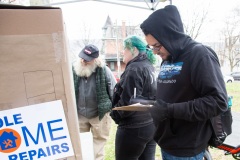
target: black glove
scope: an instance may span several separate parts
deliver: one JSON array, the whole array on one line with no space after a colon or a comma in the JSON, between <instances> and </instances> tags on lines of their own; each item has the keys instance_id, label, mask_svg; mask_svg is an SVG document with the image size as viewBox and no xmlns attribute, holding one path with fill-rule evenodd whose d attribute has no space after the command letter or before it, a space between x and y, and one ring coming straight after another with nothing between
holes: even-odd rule
<instances>
[{"instance_id":1,"label":"black glove","mask_svg":"<svg viewBox=\"0 0 240 160\"><path fill-rule=\"evenodd\" d=\"M121 119L121 117L119 113L117 113L119 112L115 110L111 110L110 115L112 119L113 119L116 124L120 124L119 123Z\"/></svg>"},{"instance_id":2,"label":"black glove","mask_svg":"<svg viewBox=\"0 0 240 160\"><path fill-rule=\"evenodd\" d=\"M155 100L150 100L146 97L144 97L140 95L138 95L138 97L137 95L135 99L134 96L132 96L129 102L131 104L139 103L145 105L153 105L155 102Z\"/></svg>"},{"instance_id":3,"label":"black glove","mask_svg":"<svg viewBox=\"0 0 240 160\"><path fill-rule=\"evenodd\" d=\"M156 101L152 107L148 108L148 109L150 112L152 116L154 122L157 127L158 123L159 122L160 122L168 118L169 118L168 109L168 104L162 100L160 99L156 100Z\"/></svg>"}]
</instances>

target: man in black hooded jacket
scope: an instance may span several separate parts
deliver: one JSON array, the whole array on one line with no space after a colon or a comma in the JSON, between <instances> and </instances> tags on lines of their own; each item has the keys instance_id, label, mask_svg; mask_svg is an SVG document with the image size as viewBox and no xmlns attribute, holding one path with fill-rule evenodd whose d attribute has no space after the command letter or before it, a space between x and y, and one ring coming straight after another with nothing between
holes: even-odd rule
<instances>
[{"instance_id":1,"label":"man in black hooded jacket","mask_svg":"<svg viewBox=\"0 0 240 160\"><path fill-rule=\"evenodd\" d=\"M225 85L216 53L211 48L207 47L202 44L195 41L184 33L183 26L180 15L176 7L172 5L169 5L164 8L153 12L140 26L145 35L145 39L155 54L159 55L162 59L161 69L157 78L157 90L156 101L150 111L157 129L155 133L155 140L161 148L163 160L168 160L177 159L186 160L192 158L191 160L202 159L209 140L212 134L211 125L210 127L209 119L222 113L227 110L227 95Z\"/></svg>"}]
</instances>

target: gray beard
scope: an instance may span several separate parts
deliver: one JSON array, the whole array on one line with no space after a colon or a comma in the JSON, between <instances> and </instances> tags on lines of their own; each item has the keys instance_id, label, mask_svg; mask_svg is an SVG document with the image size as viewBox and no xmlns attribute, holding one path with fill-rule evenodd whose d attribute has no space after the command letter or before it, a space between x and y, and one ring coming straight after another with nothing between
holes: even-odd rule
<instances>
[{"instance_id":1,"label":"gray beard","mask_svg":"<svg viewBox=\"0 0 240 160\"><path fill-rule=\"evenodd\" d=\"M93 73L96 71L97 65L94 63L89 65L85 65L80 62L79 63L76 67L75 70L77 75L81 77L88 77Z\"/></svg>"}]
</instances>

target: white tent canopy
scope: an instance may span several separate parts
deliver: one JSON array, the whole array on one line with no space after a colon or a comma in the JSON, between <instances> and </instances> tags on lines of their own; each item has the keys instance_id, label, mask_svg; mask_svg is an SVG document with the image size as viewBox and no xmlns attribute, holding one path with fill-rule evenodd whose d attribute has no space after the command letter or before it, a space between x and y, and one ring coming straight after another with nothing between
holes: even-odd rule
<instances>
[{"instance_id":1,"label":"white tent canopy","mask_svg":"<svg viewBox=\"0 0 240 160\"><path fill-rule=\"evenodd\" d=\"M131 7L138 8L142 9L155 10L158 4L161 2L169 1L171 5L172 1L173 0L61 0L57 2L50 3L50 5L55 5L71 3L82 2L89 1L93 1L107 3L119 5ZM136 5L131 5L126 2L142 2L146 4L146 7L144 7Z\"/></svg>"}]
</instances>

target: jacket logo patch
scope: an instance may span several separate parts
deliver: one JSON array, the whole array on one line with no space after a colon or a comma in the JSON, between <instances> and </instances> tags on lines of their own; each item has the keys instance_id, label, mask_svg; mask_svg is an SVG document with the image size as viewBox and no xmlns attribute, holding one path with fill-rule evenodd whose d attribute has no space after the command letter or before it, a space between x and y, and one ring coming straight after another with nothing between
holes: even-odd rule
<instances>
[{"instance_id":1,"label":"jacket logo patch","mask_svg":"<svg viewBox=\"0 0 240 160\"><path fill-rule=\"evenodd\" d=\"M167 63L164 63L161 67L159 75L158 74L158 79L169 79L176 75L179 75L182 69L183 62L172 63L170 64L169 62L165 62Z\"/></svg>"}]
</instances>

